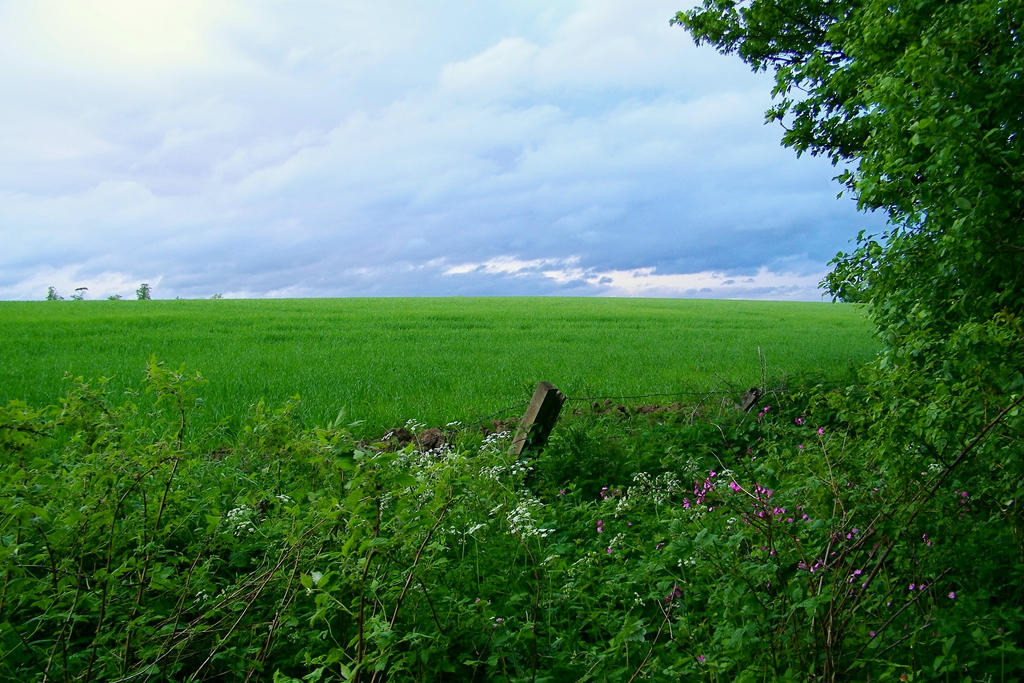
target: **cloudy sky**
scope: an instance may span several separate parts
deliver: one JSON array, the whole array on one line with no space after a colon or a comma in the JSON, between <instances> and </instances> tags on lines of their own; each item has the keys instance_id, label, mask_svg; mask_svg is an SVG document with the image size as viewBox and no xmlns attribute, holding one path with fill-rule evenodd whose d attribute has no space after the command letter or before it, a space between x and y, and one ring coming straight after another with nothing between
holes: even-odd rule
<instances>
[{"instance_id":1,"label":"cloudy sky","mask_svg":"<svg viewBox=\"0 0 1024 683\"><path fill-rule=\"evenodd\" d=\"M820 300L817 285L831 257L873 220L836 195L835 170L821 159L799 158L779 145L780 128L763 124L771 80L708 48L695 48L688 34L668 21L694 0L431 0L31 0L0 0L0 250L0 299L42 299L51 285L66 296L88 286L87 298L132 297L139 283L150 282L155 298L464 295L564 295L659 296Z\"/></svg>"}]
</instances>

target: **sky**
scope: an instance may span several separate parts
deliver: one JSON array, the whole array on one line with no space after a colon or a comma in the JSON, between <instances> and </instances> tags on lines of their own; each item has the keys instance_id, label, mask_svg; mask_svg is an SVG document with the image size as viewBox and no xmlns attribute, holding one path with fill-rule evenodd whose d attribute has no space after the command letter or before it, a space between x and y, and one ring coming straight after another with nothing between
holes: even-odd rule
<instances>
[{"instance_id":1,"label":"sky","mask_svg":"<svg viewBox=\"0 0 1024 683\"><path fill-rule=\"evenodd\" d=\"M779 144L782 128L764 122L772 78L694 41L669 19L695 0L433 0L353 0L0 0L0 275L0 300L41 300L51 285L65 297L86 286L85 298L134 297L139 283L150 283L154 298L534 295L822 300L818 285L832 257L878 220L860 213L833 178L839 171L820 158L800 157Z\"/></svg>"}]
</instances>

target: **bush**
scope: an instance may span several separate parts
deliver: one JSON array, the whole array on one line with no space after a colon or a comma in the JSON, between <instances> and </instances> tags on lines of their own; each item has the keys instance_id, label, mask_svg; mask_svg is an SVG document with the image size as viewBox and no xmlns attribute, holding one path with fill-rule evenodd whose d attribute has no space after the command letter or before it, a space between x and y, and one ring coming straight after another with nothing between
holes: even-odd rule
<instances>
[{"instance_id":1,"label":"bush","mask_svg":"<svg viewBox=\"0 0 1024 683\"><path fill-rule=\"evenodd\" d=\"M0 676L11 679L221 678L412 680L712 679L889 678L912 673L920 678L1014 678L1024 673L1021 634L1024 570L1020 555L1019 470L1000 465L995 453L1020 444L1021 419L1015 407L1004 411L979 440L940 449L914 428L883 453L858 448L880 423L855 392L817 388L777 395L755 414L724 410L698 426L653 419L567 418L545 452L519 460L509 455L507 435L449 434L448 444L429 451L358 442L339 424L303 429L294 417L297 400L275 409L257 403L236 435L191 430L203 378L153 361L141 389L116 402L103 382L76 382L59 404L38 410L15 402L0 411L3 590L0 600ZM603 468L614 443L615 468Z\"/></svg>"}]
</instances>

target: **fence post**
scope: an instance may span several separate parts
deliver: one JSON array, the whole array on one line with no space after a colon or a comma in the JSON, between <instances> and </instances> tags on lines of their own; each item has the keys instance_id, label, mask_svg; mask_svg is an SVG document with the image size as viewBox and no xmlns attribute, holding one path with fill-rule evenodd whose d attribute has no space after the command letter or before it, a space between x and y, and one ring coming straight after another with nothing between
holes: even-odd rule
<instances>
[{"instance_id":1,"label":"fence post","mask_svg":"<svg viewBox=\"0 0 1024 683\"><path fill-rule=\"evenodd\" d=\"M740 407L744 412L748 412L757 404L761 397L759 390L755 387L751 387L741 399Z\"/></svg>"},{"instance_id":2,"label":"fence post","mask_svg":"<svg viewBox=\"0 0 1024 683\"><path fill-rule=\"evenodd\" d=\"M538 451L543 448L558 417L565 399L564 395L552 384L548 382L540 382L537 386L529 405L521 420L511 445L511 452L518 456L526 449Z\"/></svg>"}]
</instances>

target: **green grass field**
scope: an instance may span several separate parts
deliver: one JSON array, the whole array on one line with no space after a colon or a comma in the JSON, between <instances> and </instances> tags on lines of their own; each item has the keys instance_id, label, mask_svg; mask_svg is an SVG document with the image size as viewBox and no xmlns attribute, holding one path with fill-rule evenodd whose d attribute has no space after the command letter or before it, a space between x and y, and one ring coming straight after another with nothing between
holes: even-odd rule
<instances>
[{"instance_id":1,"label":"green grass field","mask_svg":"<svg viewBox=\"0 0 1024 683\"><path fill-rule=\"evenodd\" d=\"M230 300L51 302L0 302L0 401L23 399L36 406L52 402L66 390L65 372L88 379L107 376L116 387L137 386L150 356L209 379L203 390L205 418L234 420L262 396L273 406L296 394L302 398L302 416L307 423L321 425L343 410L346 421L365 420L366 430L386 429L413 418L432 424L473 420L527 401L537 381L551 381L570 397L625 396L751 386L761 381L758 347L766 360L769 379L808 374L836 378L872 356L878 347L859 309L842 304L687 300L563 298Z\"/></svg>"}]
</instances>

